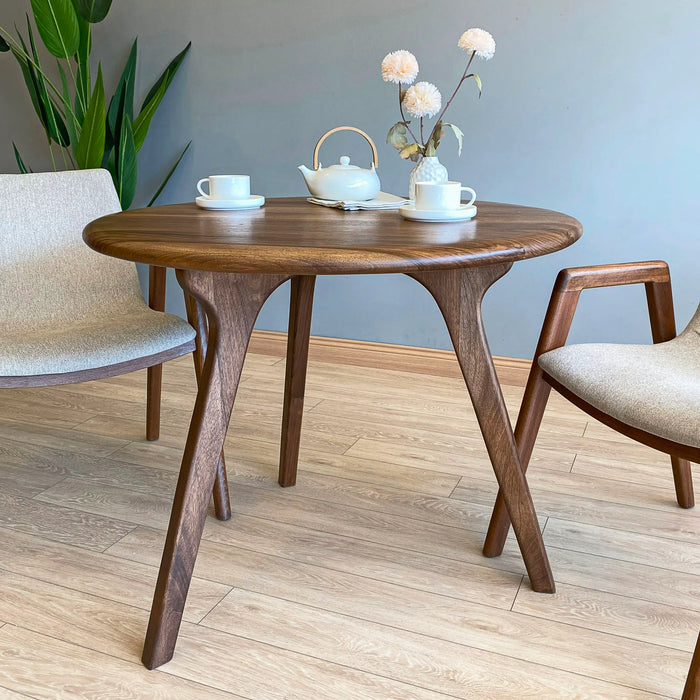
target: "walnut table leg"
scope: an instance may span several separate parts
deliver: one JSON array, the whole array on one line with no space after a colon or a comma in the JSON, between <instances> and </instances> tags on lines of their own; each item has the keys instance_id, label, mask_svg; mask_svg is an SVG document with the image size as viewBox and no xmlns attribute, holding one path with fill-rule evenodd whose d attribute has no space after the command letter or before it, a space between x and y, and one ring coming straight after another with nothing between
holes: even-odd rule
<instances>
[{"instance_id":1,"label":"walnut table leg","mask_svg":"<svg viewBox=\"0 0 700 700\"><path fill-rule=\"evenodd\" d=\"M511 263L499 263L478 267L453 270L420 272L411 275L431 292L444 316L472 401L490 459L510 516L533 590L541 592L554 592L555 586L527 482L520 466L515 440L493 364L482 322L481 303L486 290L510 269Z\"/></svg>"},{"instance_id":2,"label":"walnut table leg","mask_svg":"<svg viewBox=\"0 0 700 700\"><path fill-rule=\"evenodd\" d=\"M207 349L208 330L206 317L200 304L191 296L186 293L184 295L188 321L196 329L197 333L193 355L194 366L198 384L200 382ZM216 518L222 521L230 520L231 512L224 453L222 449L217 468L217 476L214 483L213 498Z\"/></svg>"},{"instance_id":3,"label":"walnut table leg","mask_svg":"<svg viewBox=\"0 0 700 700\"><path fill-rule=\"evenodd\" d=\"M146 436L148 441L153 441L159 439L162 378L162 364L147 368L147 385ZM158 266L149 266L149 307L157 311L164 311L166 294L166 278L167 268Z\"/></svg>"},{"instance_id":4,"label":"walnut table leg","mask_svg":"<svg viewBox=\"0 0 700 700\"><path fill-rule=\"evenodd\" d=\"M289 318L285 385L278 483L284 487L296 484L296 478L301 429L312 310L315 281L315 276L296 276L291 279L291 294Z\"/></svg>"},{"instance_id":5,"label":"walnut table leg","mask_svg":"<svg viewBox=\"0 0 700 700\"><path fill-rule=\"evenodd\" d=\"M207 352L199 384L199 389L184 453L142 656L143 664L151 670L172 659L187 594L214 484L219 461L250 337L256 317L265 300L288 276L260 274L232 274L197 271L178 271L178 280L186 293L198 300L207 315L209 332Z\"/></svg>"}]
</instances>

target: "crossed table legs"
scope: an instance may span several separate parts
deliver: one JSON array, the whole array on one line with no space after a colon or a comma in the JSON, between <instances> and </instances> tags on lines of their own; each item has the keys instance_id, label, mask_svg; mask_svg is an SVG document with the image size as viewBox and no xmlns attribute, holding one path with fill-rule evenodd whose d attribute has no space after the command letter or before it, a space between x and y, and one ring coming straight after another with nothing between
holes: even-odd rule
<instances>
[{"instance_id":1,"label":"crossed table legs","mask_svg":"<svg viewBox=\"0 0 700 700\"><path fill-rule=\"evenodd\" d=\"M183 611L219 463L250 336L259 311L270 294L291 276L179 270L176 275L186 294L195 299L200 310L206 314L208 325L206 356L199 378L199 389L186 444L142 656L143 664L152 670L172 658ZM554 583L527 483L519 463L516 446L484 332L481 315L481 301L487 289L511 268L510 262L485 266L410 274L433 295L446 321L497 479L506 504L533 589L542 592L554 592ZM300 434L314 282L314 276L294 276L292 282L279 481L282 486L295 484Z\"/></svg>"}]
</instances>

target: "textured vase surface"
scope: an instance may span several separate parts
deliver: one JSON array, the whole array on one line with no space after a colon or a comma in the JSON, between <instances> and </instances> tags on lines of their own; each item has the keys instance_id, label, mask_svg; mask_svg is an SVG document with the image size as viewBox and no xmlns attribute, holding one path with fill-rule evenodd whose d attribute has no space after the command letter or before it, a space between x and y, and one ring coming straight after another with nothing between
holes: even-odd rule
<instances>
[{"instance_id":1,"label":"textured vase surface","mask_svg":"<svg viewBox=\"0 0 700 700\"><path fill-rule=\"evenodd\" d=\"M409 199L415 200L415 182L448 182L448 173L446 168L441 164L435 155L430 157L423 157L412 170L409 177Z\"/></svg>"}]
</instances>

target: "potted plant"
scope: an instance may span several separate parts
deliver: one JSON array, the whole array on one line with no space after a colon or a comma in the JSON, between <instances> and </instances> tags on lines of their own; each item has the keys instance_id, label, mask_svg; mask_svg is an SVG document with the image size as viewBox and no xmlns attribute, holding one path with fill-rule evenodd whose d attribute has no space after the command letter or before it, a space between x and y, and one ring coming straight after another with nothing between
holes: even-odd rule
<instances>
[{"instance_id":1,"label":"potted plant","mask_svg":"<svg viewBox=\"0 0 700 700\"><path fill-rule=\"evenodd\" d=\"M447 182L447 170L437 159L437 149L447 128L452 130L458 141L460 156L463 142L463 133L456 125L444 122L445 114L460 88L470 78L474 79L481 98L482 84L477 73L468 73L475 56L488 60L495 54L495 42L491 34L483 29L471 28L462 34L457 45L469 54L468 63L453 93L443 108L441 94L434 84L427 82L414 83L419 71L418 61L413 54L405 50L391 52L382 60L381 69L383 81L398 84L399 110L402 119L392 126L387 137L387 142L397 149L401 158L417 162L409 177L409 199L415 199L415 181ZM432 118L439 114L431 130L425 129L425 120ZM411 128L412 122L405 117L406 113L419 120L418 125Z\"/></svg>"},{"instance_id":2,"label":"potted plant","mask_svg":"<svg viewBox=\"0 0 700 700\"><path fill-rule=\"evenodd\" d=\"M44 68L38 51L34 27L27 13L26 36L15 26L15 36L0 26L0 52L12 53L24 78L34 110L44 130L54 169L83 169L105 167L111 172L123 209L127 209L133 201L138 175L138 154L145 141L152 120L165 94L190 48L191 43L173 59L153 85L137 111L134 104L134 91L137 55L137 39L133 44L116 88L110 100L106 102L101 63L93 80L91 71L92 25L105 20L113 0L30 0L35 28L46 50L56 61L56 78L52 78ZM189 147L190 141L179 155L150 202L149 207L161 193ZM29 171L13 141L14 152L20 173Z\"/></svg>"}]
</instances>

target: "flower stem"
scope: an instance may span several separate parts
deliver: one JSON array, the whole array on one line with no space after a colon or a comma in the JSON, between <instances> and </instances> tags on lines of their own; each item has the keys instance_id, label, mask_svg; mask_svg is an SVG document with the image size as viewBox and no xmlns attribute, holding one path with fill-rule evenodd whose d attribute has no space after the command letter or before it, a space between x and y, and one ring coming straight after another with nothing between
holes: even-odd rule
<instances>
[{"instance_id":1,"label":"flower stem","mask_svg":"<svg viewBox=\"0 0 700 700\"><path fill-rule=\"evenodd\" d=\"M473 51L471 56L464 72L452 95L446 104L438 118L434 127L430 134L427 143L431 140L435 131L442 120L446 112L460 88L467 77L468 72L475 55Z\"/></svg>"},{"instance_id":2,"label":"flower stem","mask_svg":"<svg viewBox=\"0 0 700 700\"><path fill-rule=\"evenodd\" d=\"M398 85L399 91L399 107L402 120L412 138L413 138L414 142L418 142L418 140L415 136L410 128L404 115L403 109L403 105L401 97L402 89L400 81Z\"/></svg>"}]
</instances>

